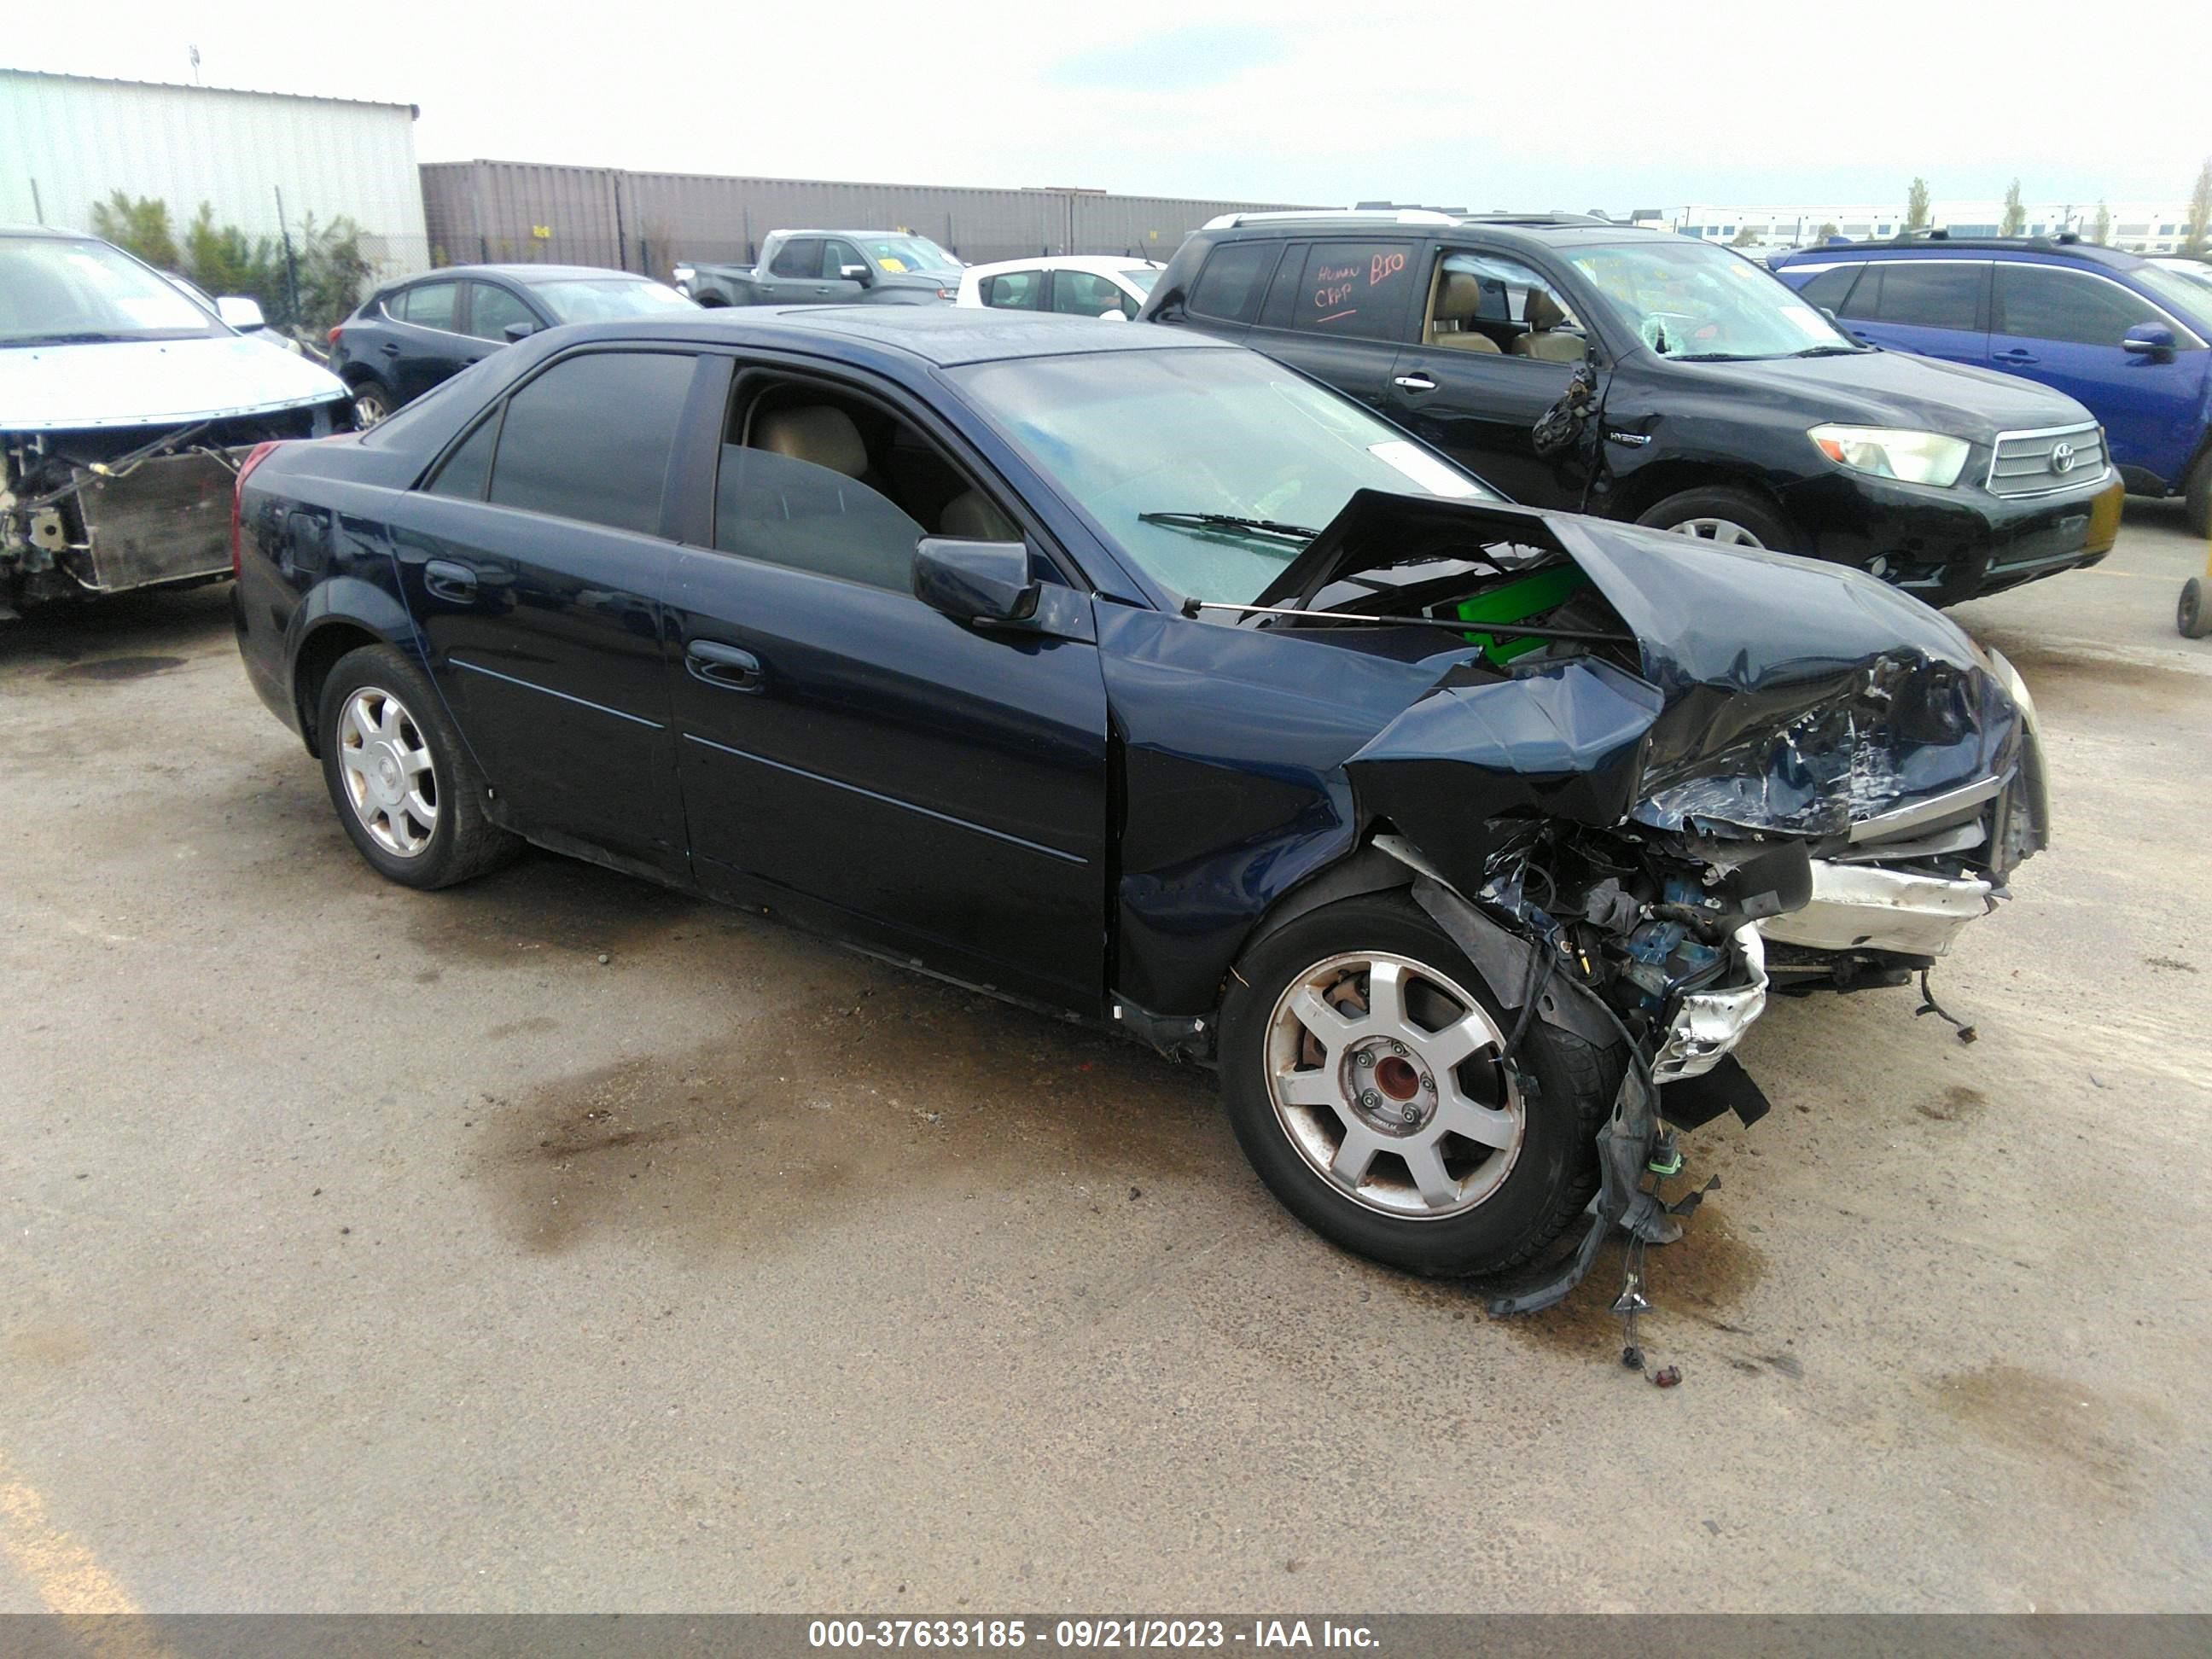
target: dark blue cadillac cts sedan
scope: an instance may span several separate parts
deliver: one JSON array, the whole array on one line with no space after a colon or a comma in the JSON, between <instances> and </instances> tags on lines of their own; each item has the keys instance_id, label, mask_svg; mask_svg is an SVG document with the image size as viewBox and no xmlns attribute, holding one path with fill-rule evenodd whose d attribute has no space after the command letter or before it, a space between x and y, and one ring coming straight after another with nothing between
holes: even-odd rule
<instances>
[{"instance_id":1,"label":"dark blue cadillac cts sedan","mask_svg":"<svg viewBox=\"0 0 2212 1659\"><path fill-rule=\"evenodd\" d=\"M1765 1105L1729 1053L1774 988L1899 982L1937 957L2046 834L2033 708L2015 674L1932 611L1854 571L1515 507L1360 405L1243 348L1146 327L878 306L672 315L551 330L485 361L368 433L257 450L238 479L235 627L254 688L319 758L344 830L382 875L426 890L480 874L528 842L741 904L1019 1003L1121 1027L1172 1056L1212 1065L1247 1154L1285 1205L1342 1245L1417 1272L1517 1273L1501 1305L1534 1307L1565 1293L1611 1226L1667 1237L1650 1169L1671 1164L1673 1129Z\"/></svg>"}]
</instances>

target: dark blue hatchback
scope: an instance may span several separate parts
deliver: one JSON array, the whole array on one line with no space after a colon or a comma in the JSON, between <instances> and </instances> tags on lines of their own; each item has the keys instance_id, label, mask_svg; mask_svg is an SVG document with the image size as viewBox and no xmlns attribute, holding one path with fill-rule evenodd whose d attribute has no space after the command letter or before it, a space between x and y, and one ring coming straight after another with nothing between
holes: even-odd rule
<instances>
[{"instance_id":1,"label":"dark blue hatchback","mask_svg":"<svg viewBox=\"0 0 2212 1659\"><path fill-rule=\"evenodd\" d=\"M2114 461L2131 492L2162 496L2185 495L2192 528L2212 534L2212 291L2128 252L2066 240L1921 239L1911 242L1838 244L1778 257L1769 263L1778 276L1866 343L2017 374L2063 392L2086 405L2103 425Z\"/></svg>"}]
</instances>

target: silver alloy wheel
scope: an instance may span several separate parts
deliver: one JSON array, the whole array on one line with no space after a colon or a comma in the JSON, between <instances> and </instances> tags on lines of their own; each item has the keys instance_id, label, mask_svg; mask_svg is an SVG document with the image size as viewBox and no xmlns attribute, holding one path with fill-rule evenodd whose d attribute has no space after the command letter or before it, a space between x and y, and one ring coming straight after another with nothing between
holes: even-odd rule
<instances>
[{"instance_id":1,"label":"silver alloy wheel","mask_svg":"<svg viewBox=\"0 0 2212 1659\"><path fill-rule=\"evenodd\" d=\"M1694 517L1668 527L1672 532L1724 544L1763 549L1765 545L1754 533L1735 521L1713 517Z\"/></svg>"},{"instance_id":2,"label":"silver alloy wheel","mask_svg":"<svg viewBox=\"0 0 2212 1659\"><path fill-rule=\"evenodd\" d=\"M352 811L374 841L385 850L401 858L416 857L428 846L438 822L439 789L432 759L421 728L398 698L382 688L364 685L349 696L337 720L338 760Z\"/></svg>"},{"instance_id":3,"label":"silver alloy wheel","mask_svg":"<svg viewBox=\"0 0 2212 1659\"><path fill-rule=\"evenodd\" d=\"M374 426L388 416L390 411L381 393L372 388L364 388L356 392L353 402L357 429L365 430Z\"/></svg>"},{"instance_id":4,"label":"silver alloy wheel","mask_svg":"<svg viewBox=\"0 0 2212 1659\"><path fill-rule=\"evenodd\" d=\"M1524 1108L1511 1071L1498 1061L1504 1037L1482 1006L1449 977L1413 959L1382 951L1336 955L1313 965L1289 983L1270 1016L1265 1054L1269 1094L1279 1123L1304 1160L1343 1195L1369 1209L1402 1219L1438 1219L1466 1212L1490 1198L1511 1170L1525 1137Z\"/></svg>"}]
</instances>

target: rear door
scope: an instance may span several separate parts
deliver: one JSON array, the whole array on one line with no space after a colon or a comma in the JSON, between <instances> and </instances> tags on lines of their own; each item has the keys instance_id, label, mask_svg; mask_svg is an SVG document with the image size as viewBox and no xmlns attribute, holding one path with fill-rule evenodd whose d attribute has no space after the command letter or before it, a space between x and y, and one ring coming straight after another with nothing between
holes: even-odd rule
<instances>
[{"instance_id":1,"label":"rear door","mask_svg":"<svg viewBox=\"0 0 2212 1659\"><path fill-rule=\"evenodd\" d=\"M1258 320L1244 343L1324 382L1380 413L1389 413L1392 404L1390 380L1400 348L1408 341L1415 313L1421 245L1410 239L1343 239L1290 244L1276 270Z\"/></svg>"},{"instance_id":2,"label":"rear door","mask_svg":"<svg viewBox=\"0 0 2212 1659\"><path fill-rule=\"evenodd\" d=\"M686 873L659 632L662 598L675 548L662 532L667 476L698 359L678 351L587 349L552 361L493 409L447 455L410 503L395 539L407 605L430 645L434 672L507 818L548 843L663 874Z\"/></svg>"},{"instance_id":3,"label":"rear door","mask_svg":"<svg viewBox=\"0 0 2212 1659\"><path fill-rule=\"evenodd\" d=\"M2104 424L2115 464L2150 473L2168 488L2177 485L2195 448L2206 373L2207 349L2189 327L2119 282L2086 270L2031 263L2001 263L1996 275L1996 319L1989 342L1989 366L2046 384L2078 399ZM2160 362L2159 354L2128 352L2120 343L2132 327L2154 323L2172 333L2177 349Z\"/></svg>"},{"instance_id":4,"label":"rear door","mask_svg":"<svg viewBox=\"0 0 2212 1659\"><path fill-rule=\"evenodd\" d=\"M1992 261L1916 257L1867 262L1837 312L1841 325L1857 339L1882 347L1980 367L1987 359Z\"/></svg>"},{"instance_id":5,"label":"rear door","mask_svg":"<svg viewBox=\"0 0 2212 1659\"><path fill-rule=\"evenodd\" d=\"M952 621L912 595L913 550L961 501L963 527L989 520L973 498L981 477L887 388L868 397L789 371L754 368L738 374L726 420L702 465L696 526L676 559L669 621L669 692L696 879L734 901L788 907L821 926L954 977L1067 1008L1094 1012L1103 1004L1107 891L1107 711L1088 593L1056 580L1039 612L1058 618L1051 628L990 631ZM811 457L751 445L772 402L800 433L831 435ZM990 507L1015 536L1024 533L1018 504L994 492ZM1057 575L1041 552L1034 568Z\"/></svg>"},{"instance_id":6,"label":"rear door","mask_svg":"<svg viewBox=\"0 0 2212 1659\"><path fill-rule=\"evenodd\" d=\"M386 301L386 331L368 366L386 381L399 401L408 401L451 377L481 355L463 329L463 284L458 278L420 283L398 292Z\"/></svg>"},{"instance_id":7,"label":"rear door","mask_svg":"<svg viewBox=\"0 0 2212 1659\"><path fill-rule=\"evenodd\" d=\"M1533 430L1539 418L1563 397L1591 348L1580 319L1557 280L1517 257L1475 247L1435 248L1433 267L1426 258L1413 286L1425 310L1415 319L1416 338L1395 354L1382 411L1523 504L1547 507L1578 507L1587 481L1587 466L1579 444L1548 458L1536 454Z\"/></svg>"}]
</instances>

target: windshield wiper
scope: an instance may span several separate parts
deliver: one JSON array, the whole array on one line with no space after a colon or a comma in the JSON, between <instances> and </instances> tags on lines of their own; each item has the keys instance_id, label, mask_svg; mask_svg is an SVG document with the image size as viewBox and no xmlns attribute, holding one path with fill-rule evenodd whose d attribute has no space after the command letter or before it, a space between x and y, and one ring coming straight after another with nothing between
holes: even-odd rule
<instances>
[{"instance_id":1,"label":"windshield wiper","mask_svg":"<svg viewBox=\"0 0 2212 1659\"><path fill-rule=\"evenodd\" d=\"M1160 524L1179 528L1236 530L1256 532L1310 542L1320 534L1317 530L1264 519L1214 513L1181 511L1142 512L1137 515L1140 522Z\"/></svg>"},{"instance_id":2,"label":"windshield wiper","mask_svg":"<svg viewBox=\"0 0 2212 1659\"><path fill-rule=\"evenodd\" d=\"M1802 358L1844 355L1859 355L1868 349L1860 345L1825 344L1805 349L1791 355Z\"/></svg>"}]
</instances>

